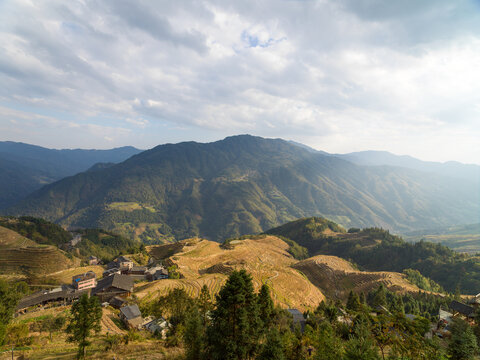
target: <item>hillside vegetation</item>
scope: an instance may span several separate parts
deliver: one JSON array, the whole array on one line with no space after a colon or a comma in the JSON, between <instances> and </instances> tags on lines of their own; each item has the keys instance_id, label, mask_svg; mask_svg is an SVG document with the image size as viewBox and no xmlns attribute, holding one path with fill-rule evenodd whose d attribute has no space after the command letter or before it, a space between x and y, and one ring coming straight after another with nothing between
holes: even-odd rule
<instances>
[{"instance_id":1,"label":"hillside vegetation","mask_svg":"<svg viewBox=\"0 0 480 360\"><path fill-rule=\"evenodd\" d=\"M472 222L480 208L476 184L465 180L449 178L414 170L381 166L359 166L336 157L306 150L280 139L266 139L244 135L206 144L191 142L162 145L134 156L120 164L70 177L44 187L7 212L13 214L38 216L70 227L101 228L123 232L131 237L148 243L199 236L218 241L246 234L257 233L294 219L306 216L319 215L329 218L347 227L377 226L404 231L453 223Z\"/></svg>"},{"instance_id":2,"label":"hillside vegetation","mask_svg":"<svg viewBox=\"0 0 480 360\"><path fill-rule=\"evenodd\" d=\"M385 230L377 228L359 229L351 229L347 232L339 227L339 232L332 231L327 225L329 221L319 218L306 218L267 231L268 234L285 236L307 248L310 255L321 254L335 255L352 261L365 270L374 271L390 271L401 272L407 269L417 270L423 275L433 280L448 291L454 292L457 286L465 293L476 294L480 291L480 262L476 258L459 254L442 245L424 241L409 243Z\"/></svg>"}]
</instances>

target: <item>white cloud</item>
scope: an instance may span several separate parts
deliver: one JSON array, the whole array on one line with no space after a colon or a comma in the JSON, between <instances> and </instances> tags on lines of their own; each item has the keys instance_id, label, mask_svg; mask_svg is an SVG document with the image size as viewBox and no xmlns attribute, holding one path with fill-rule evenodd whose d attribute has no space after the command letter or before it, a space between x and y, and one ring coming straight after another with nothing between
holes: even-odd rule
<instances>
[{"instance_id":1,"label":"white cloud","mask_svg":"<svg viewBox=\"0 0 480 360\"><path fill-rule=\"evenodd\" d=\"M9 0L0 4L0 101L4 106L0 116L2 136L12 139L19 135L18 125L12 126L11 120L30 125L23 127L21 140L33 142L42 135L48 136L41 127L50 122L42 114L59 121L50 145L60 146L60 139L71 138L77 144L95 144L99 147L130 144L145 147L183 137L204 140L245 132L265 136L292 138L331 152L373 149L383 149L430 159L479 162L480 150L473 140L479 133L480 55L480 6L473 1L407 1L401 2L357 0L327 1L252 1L227 2L219 0L174 2L160 1L66 2L58 0L35 2ZM21 115L5 114L6 107L20 109ZM66 124L79 124L81 131Z\"/></svg>"}]
</instances>

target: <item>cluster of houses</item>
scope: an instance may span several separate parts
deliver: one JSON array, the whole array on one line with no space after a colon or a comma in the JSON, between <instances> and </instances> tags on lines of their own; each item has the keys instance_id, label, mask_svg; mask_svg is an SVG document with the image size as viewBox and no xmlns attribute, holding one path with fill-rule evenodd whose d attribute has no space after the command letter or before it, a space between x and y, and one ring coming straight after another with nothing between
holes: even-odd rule
<instances>
[{"instance_id":1,"label":"cluster of houses","mask_svg":"<svg viewBox=\"0 0 480 360\"><path fill-rule=\"evenodd\" d=\"M142 318L139 309L137 305L127 305L127 298L132 294L135 281L142 280L152 281L168 278L168 271L162 266L153 264L149 267L139 266L135 265L133 261L123 256L121 256L116 259L107 265L107 270L103 273L103 277L98 280L95 273L91 271L73 276L71 284L65 284L51 290L43 290L28 296L21 299L16 309L17 313L23 313L33 306L44 305L54 303L64 305L69 304L76 300L86 293L98 297L103 306L110 305L120 310L120 317L128 328L138 328L142 327L152 332L158 331L161 333L166 330L166 323L164 319ZM99 260L91 258L89 260L97 261Z\"/></svg>"}]
</instances>

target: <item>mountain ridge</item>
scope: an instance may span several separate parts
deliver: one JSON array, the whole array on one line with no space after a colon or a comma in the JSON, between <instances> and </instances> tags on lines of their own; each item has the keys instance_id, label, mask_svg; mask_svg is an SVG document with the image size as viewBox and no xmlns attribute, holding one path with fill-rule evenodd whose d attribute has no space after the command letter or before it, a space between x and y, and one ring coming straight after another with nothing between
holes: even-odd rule
<instances>
[{"instance_id":1,"label":"mountain ridge","mask_svg":"<svg viewBox=\"0 0 480 360\"><path fill-rule=\"evenodd\" d=\"M184 142L177 144L165 144L132 156L123 162L103 169L77 174L44 187L7 212L14 214L39 216L72 227L98 227L127 233L141 240L158 238L169 239L173 236L178 239L199 236L218 240L249 233L256 233L297 218L314 215L327 217L346 226L378 226L405 231L448 223L475 222L475 215L479 208L474 185L466 181L439 176L415 170L385 166L371 167L360 166L336 157L308 151L281 139L266 139L245 134L210 143Z\"/></svg>"}]
</instances>

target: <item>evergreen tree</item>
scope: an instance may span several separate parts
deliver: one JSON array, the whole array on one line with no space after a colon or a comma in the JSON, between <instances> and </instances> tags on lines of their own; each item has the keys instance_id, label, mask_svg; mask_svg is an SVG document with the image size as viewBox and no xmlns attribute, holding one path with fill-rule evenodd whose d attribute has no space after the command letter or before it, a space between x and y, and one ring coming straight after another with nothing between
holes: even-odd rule
<instances>
[{"instance_id":1,"label":"evergreen tree","mask_svg":"<svg viewBox=\"0 0 480 360\"><path fill-rule=\"evenodd\" d=\"M205 342L205 330L202 317L197 308L193 308L186 318L185 332L183 336L185 345L186 360L200 360L204 358Z\"/></svg>"},{"instance_id":2,"label":"evergreen tree","mask_svg":"<svg viewBox=\"0 0 480 360\"><path fill-rule=\"evenodd\" d=\"M384 306L387 304L386 295L386 290L383 284L380 284L377 290L375 291L373 300L372 304L374 308L378 307L379 306Z\"/></svg>"},{"instance_id":3,"label":"evergreen tree","mask_svg":"<svg viewBox=\"0 0 480 360\"><path fill-rule=\"evenodd\" d=\"M478 349L477 345L477 341L472 329L468 323L460 319L457 318L453 320L451 331L451 339L448 348L448 352L452 360L467 360L474 359L474 356Z\"/></svg>"},{"instance_id":4,"label":"evergreen tree","mask_svg":"<svg viewBox=\"0 0 480 360\"><path fill-rule=\"evenodd\" d=\"M352 291L350 291L347 301L346 307L348 310L355 311L359 311L361 308L361 304L360 299L358 295Z\"/></svg>"},{"instance_id":5,"label":"evergreen tree","mask_svg":"<svg viewBox=\"0 0 480 360\"><path fill-rule=\"evenodd\" d=\"M269 287L264 283L261 288L257 298L258 306L259 316L263 324L264 330L267 330L271 325L273 321L274 313L274 307L273 302L270 296L270 292Z\"/></svg>"},{"instance_id":6,"label":"evergreen tree","mask_svg":"<svg viewBox=\"0 0 480 360\"><path fill-rule=\"evenodd\" d=\"M354 333L347 342L345 346L345 351L344 360L375 360L379 359L378 351L373 342L371 335L367 326L366 322L362 319L355 324Z\"/></svg>"},{"instance_id":7,"label":"evergreen tree","mask_svg":"<svg viewBox=\"0 0 480 360\"><path fill-rule=\"evenodd\" d=\"M209 359L221 360L243 360L254 355L258 347L259 317L258 318L257 296L254 294L251 276L247 274L245 270L234 271L229 277L226 283L222 288L217 296L216 308L212 313L212 323L208 328Z\"/></svg>"},{"instance_id":8,"label":"evergreen tree","mask_svg":"<svg viewBox=\"0 0 480 360\"><path fill-rule=\"evenodd\" d=\"M201 291L198 300L197 298L198 305L198 309L202 318L202 324L205 328L207 326L209 313L213 310L213 305L210 292L209 293L208 287L204 284L201 289Z\"/></svg>"},{"instance_id":9,"label":"evergreen tree","mask_svg":"<svg viewBox=\"0 0 480 360\"><path fill-rule=\"evenodd\" d=\"M78 358L85 358L86 352L86 347L90 345L91 343L89 339L93 330L97 333L101 330L100 323L102 315L102 309L97 297L90 297L85 293L80 299L73 304L70 311L71 313L71 317L66 329L67 333L71 335L67 338L69 342L77 342L79 347L78 352Z\"/></svg>"},{"instance_id":10,"label":"evergreen tree","mask_svg":"<svg viewBox=\"0 0 480 360\"><path fill-rule=\"evenodd\" d=\"M337 360L342 358L343 350L342 343L335 333L333 329L329 322L325 322L321 324L319 331L319 338L317 344L317 349L315 357L315 360Z\"/></svg>"},{"instance_id":11,"label":"evergreen tree","mask_svg":"<svg viewBox=\"0 0 480 360\"><path fill-rule=\"evenodd\" d=\"M283 351L283 348L279 332L274 328L268 332L266 343L263 345L261 353L257 359L260 360L284 360L285 358Z\"/></svg>"}]
</instances>

